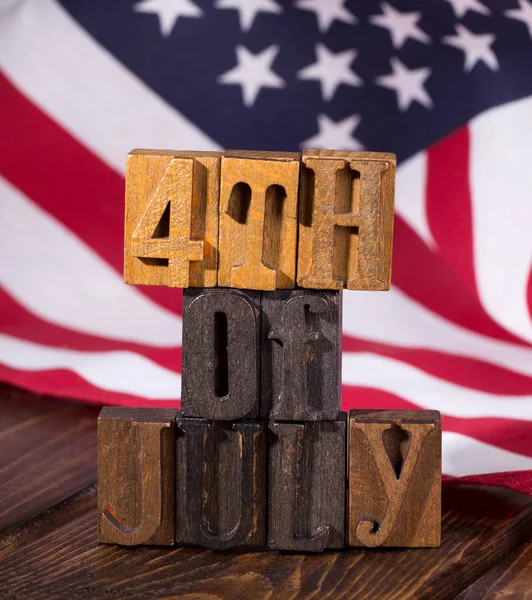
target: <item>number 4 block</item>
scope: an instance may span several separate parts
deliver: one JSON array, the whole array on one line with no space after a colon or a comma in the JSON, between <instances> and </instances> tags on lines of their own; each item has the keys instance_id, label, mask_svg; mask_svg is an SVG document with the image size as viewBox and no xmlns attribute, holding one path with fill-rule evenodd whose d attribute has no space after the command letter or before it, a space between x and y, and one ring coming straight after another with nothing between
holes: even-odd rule
<instances>
[{"instance_id":1,"label":"number 4 block","mask_svg":"<svg viewBox=\"0 0 532 600\"><path fill-rule=\"evenodd\" d=\"M125 255L124 276L126 283L175 287L214 287L217 283L218 251L219 194L221 153L211 152L183 152L164 150L134 150L127 157L126 182Z\"/></svg>"}]
</instances>

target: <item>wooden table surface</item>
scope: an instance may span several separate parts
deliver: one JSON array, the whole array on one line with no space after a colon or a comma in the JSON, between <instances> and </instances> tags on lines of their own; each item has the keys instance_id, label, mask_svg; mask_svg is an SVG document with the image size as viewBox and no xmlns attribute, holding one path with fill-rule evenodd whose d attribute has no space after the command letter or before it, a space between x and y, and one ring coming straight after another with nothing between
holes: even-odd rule
<instances>
[{"instance_id":1,"label":"wooden table surface","mask_svg":"<svg viewBox=\"0 0 532 600\"><path fill-rule=\"evenodd\" d=\"M96 421L98 409L41 397L0 384L0 598L35 599L183 598L189 600L294 598L394 598L459 598L465 600L481 598L532 598L532 497L501 489L461 485L444 487L443 541L440 549L398 550L352 550L319 555L270 552L216 552L193 549L142 547L132 549L96 544Z\"/></svg>"}]
</instances>

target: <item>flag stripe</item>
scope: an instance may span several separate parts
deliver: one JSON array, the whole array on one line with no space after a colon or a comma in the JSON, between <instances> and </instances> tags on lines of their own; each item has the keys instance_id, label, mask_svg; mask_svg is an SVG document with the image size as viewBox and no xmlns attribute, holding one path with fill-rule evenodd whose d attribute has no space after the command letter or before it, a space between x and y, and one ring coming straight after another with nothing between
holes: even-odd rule
<instances>
[{"instance_id":1,"label":"flag stripe","mask_svg":"<svg viewBox=\"0 0 532 600\"><path fill-rule=\"evenodd\" d=\"M41 345L2 334L0 334L0 362L13 369L33 370L69 369L93 385L105 390L143 397L150 399L173 400L180 398L181 378L178 373L157 365L141 355L127 351L85 352Z\"/></svg>"},{"instance_id":2,"label":"flag stripe","mask_svg":"<svg viewBox=\"0 0 532 600\"><path fill-rule=\"evenodd\" d=\"M344 336L343 343L343 350L351 352L369 352L387 357L407 363L430 374L443 380L450 381L462 386L496 394L521 395L532 394L532 378L508 370L488 362L461 356L456 356L424 348L418 349L403 348Z\"/></svg>"},{"instance_id":3,"label":"flag stripe","mask_svg":"<svg viewBox=\"0 0 532 600\"><path fill-rule=\"evenodd\" d=\"M469 157L470 143L469 128L463 127L439 142L431 146L428 151L426 200L428 219L431 231L437 244L440 255L461 278L471 292L476 294L476 286L473 256L471 200L469 182Z\"/></svg>"},{"instance_id":4,"label":"flag stripe","mask_svg":"<svg viewBox=\"0 0 532 600\"><path fill-rule=\"evenodd\" d=\"M523 168L522 157L523 149L528 147L532 138L532 98L526 98L502 107L495 108L474 119L470 125L472 137L471 162L471 179L474 217L473 224L477 281L482 304L491 316L509 330L532 342L532 323L527 301L527 288L532 265L532 236L528 225L532 222L532 203L529 198L532 187L532 168Z\"/></svg>"},{"instance_id":5,"label":"flag stripe","mask_svg":"<svg viewBox=\"0 0 532 600\"><path fill-rule=\"evenodd\" d=\"M101 352L115 350L123 350L140 354L159 365L166 368L181 372L181 345L174 348L141 345L78 332L66 327L52 324L38 317L23 307L4 290L0 289L0 331L8 335L47 346L55 346L67 349L94 352Z\"/></svg>"},{"instance_id":6,"label":"flag stripe","mask_svg":"<svg viewBox=\"0 0 532 600\"><path fill-rule=\"evenodd\" d=\"M0 239L0 248L3 257L16 257L18 268L13 268L10 260L0 261L0 281L13 297L30 311L51 322L78 331L126 341L147 343L159 346L178 346L181 342L181 318L149 300L134 287L124 285L121 277L70 231L0 177L0 220L4 226L4 232Z\"/></svg>"},{"instance_id":7,"label":"flag stripe","mask_svg":"<svg viewBox=\"0 0 532 600\"><path fill-rule=\"evenodd\" d=\"M220 147L192 123L155 93L104 49L54 0L40 0L36 2L20 3L15 10L4 12L0 21L0 65L13 82L49 114L110 165L121 172L124 167L124 156L132 147L173 147L178 140L181 148L216 150Z\"/></svg>"},{"instance_id":8,"label":"flag stripe","mask_svg":"<svg viewBox=\"0 0 532 600\"><path fill-rule=\"evenodd\" d=\"M343 381L347 385L370 387L387 391L398 395L421 408L437 410L450 416L465 417L499 417L532 421L532 396L510 396L496 395L465 388L429 375L414 367L389 358L372 354L359 353L355 354L345 352L342 359Z\"/></svg>"},{"instance_id":9,"label":"flag stripe","mask_svg":"<svg viewBox=\"0 0 532 600\"><path fill-rule=\"evenodd\" d=\"M397 289L393 287L389 292L382 294L362 292L343 292L343 319L344 335L399 347L434 350L485 361L524 375L532 376L532 351L530 347L498 341L457 325L428 310L421 304L410 298Z\"/></svg>"},{"instance_id":10,"label":"flag stripe","mask_svg":"<svg viewBox=\"0 0 532 600\"><path fill-rule=\"evenodd\" d=\"M12 140L10 144L0 144L0 173L16 187L78 236L104 259L121 277L123 269L123 256L124 182L123 177L103 162L29 101L0 72L0 93L4 109L0 114L0 138ZM146 286L137 290L170 310L181 310L181 294L163 287ZM18 114L18 119L12 119L11 114Z\"/></svg>"}]
</instances>

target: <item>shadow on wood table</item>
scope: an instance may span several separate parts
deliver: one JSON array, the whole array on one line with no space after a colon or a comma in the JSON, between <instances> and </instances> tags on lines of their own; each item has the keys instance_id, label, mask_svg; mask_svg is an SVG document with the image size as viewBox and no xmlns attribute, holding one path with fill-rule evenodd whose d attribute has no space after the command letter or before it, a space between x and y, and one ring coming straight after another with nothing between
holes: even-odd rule
<instances>
[{"instance_id":1,"label":"shadow on wood table","mask_svg":"<svg viewBox=\"0 0 532 600\"><path fill-rule=\"evenodd\" d=\"M125 548L96 544L96 421L98 409L37 396L6 386L0 386L0 598L70 599L75 598L183 598L189 600L295 598L394 598L459 598L466 600L481 598L532 598L532 497L501 489L463 485L444 488L443 540L440 549L398 550L349 550L318 555L271 552L215 552L195 549L143 547Z\"/></svg>"}]
</instances>

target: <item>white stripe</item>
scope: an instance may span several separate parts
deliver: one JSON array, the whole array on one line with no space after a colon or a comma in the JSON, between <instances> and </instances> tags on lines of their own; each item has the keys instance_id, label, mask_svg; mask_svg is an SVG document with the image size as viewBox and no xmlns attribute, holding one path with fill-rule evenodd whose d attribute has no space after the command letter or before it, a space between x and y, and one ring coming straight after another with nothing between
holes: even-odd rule
<instances>
[{"instance_id":1,"label":"white stripe","mask_svg":"<svg viewBox=\"0 0 532 600\"><path fill-rule=\"evenodd\" d=\"M55 369L69 369L91 384L107 391L130 394L150 399L173 400L180 398L181 378L179 374L159 366L142 356L129 351L83 352L49 347L0 334L0 361L11 368L32 371Z\"/></svg>"},{"instance_id":2,"label":"white stripe","mask_svg":"<svg viewBox=\"0 0 532 600\"><path fill-rule=\"evenodd\" d=\"M532 458L511 452L507 450L488 444L458 433L450 432L444 432L442 436L442 473L457 477L514 471L532 470Z\"/></svg>"},{"instance_id":3,"label":"white stripe","mask_svg":"<svg viewBox=\"0 0 532 600\"><path fill-rule=\"evenodd\" d=\"M121 277L89 247L60 223L0 177L0 221L1 225L0 248L0 282L11 296L30 311L49 322L78 331L103 337L166 347L178 346L181 342L181 318L153 302L133 287L125 285Z\"/></svg>"},{"instance_id":4,"label":"white stripe","mask_svg":"<svg viewBox=\"0 0 532 600\"><path fill-rule=\"evenodd\" d=\"M473 120L470 125L471 137L471 165L470 170L472 198L475 267L479 293L486 311L499 323L514 333L532 342L532 323L527 304L527 284L532 264L532 236L531 232L532 216L532 170L530 166L530 141L532 137L532 98L527 98L513 103L492 109Z\"/></svg>"},{"instance_id":5,"label":"white stripe","mask_svg":"<svg viewBox=\"0 0 532 600\"><path fill-rule=\"evenodd\" d=\"M400 165L397 169L395 195L395 210L414 230L427 245L432 248L436 245L429 227L426 204L426 180L427 158L425 152L421 152Z\"/></svg>"},{"instance_id":6,"label":"white stripe","mask_svg":"<svg viewBox=\"0 0 532 600\"><path fill-rule=\"evenodd\" d=\"M369 353L343 353L343 384L368 387L385 391L397 395L421 408L438 410L447 415L463 418L492 417L519 419L532 421L532 396L507 396L490 394L466 388L441 380L414 367L393 359Z\"/></svg>"},{"instance_id":7,"label":"white stripe","mask_svg":"<svg viewBox=\"0 0 532 600\"><path fill-rule=\"evenodd\" d=\"M392 288L389 292L379 294L364 292L344 292L344 304L343 319L344 333L363 339L407 348L428 349L476 359L503 367L515 372L532 376L532 349L493 339L465 329L439 316L407 296L396 288Z\"/></svg>"},{"instance_id":8,"label":"white stripe","mask_svg":"<svg viewBox=\"0 0 532 600\"><path fill-rule=\"evenodd\" d=\"M174 148L177 144L180 148L214 150L219 146L176 110L165 102L92 38L59 4L52 0L21 1L0 14L0 65L7 75L23 92L96 153L120 171L124 171L126 154L134 147Z\"/></svg>"}]
</instances>

